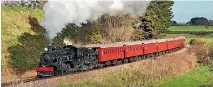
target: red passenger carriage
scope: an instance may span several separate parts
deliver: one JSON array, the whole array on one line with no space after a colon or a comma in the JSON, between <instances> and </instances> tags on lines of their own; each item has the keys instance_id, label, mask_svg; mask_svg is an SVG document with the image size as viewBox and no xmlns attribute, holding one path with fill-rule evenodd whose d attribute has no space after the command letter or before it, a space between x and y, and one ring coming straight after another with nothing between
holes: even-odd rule
<instances>
[{"instance_id":1,"label":"red passenger carriage","mask_svg":"<svg viewBox=\"0 0 213 87\"><path fill-rule=\"evenodd\" d=\"M126 58L129 57L136 56L144 54L144 43L143 45L142 41L137 41L139 42L129 42L125 43L124 48L124 53Z\"/></svg>"},{"instance_id":2,"label":"red passenger carriage","mask_svg":"<svg viewBox=\"0 0 213 87\"><path fill-rule=\"evenodd\" d=\"M168 44L166 39L159 39L161 40L157 40L157 45L158 43L157 50L159 52L168 50L168 45L166 44Z\"/></svg>"},{"instance_id":3,"label":"red passenger carriage","mask_svg":"<svg viewBox=\"0 0 213 87\"><path fill-rule=\"evenodd\" d=\"M156 40L146 40L148 41L143 41L144 47L144 54L149 54L159 52L157 50L157 46L158 46L156 42Z\"/></svg>"}]
</instances>

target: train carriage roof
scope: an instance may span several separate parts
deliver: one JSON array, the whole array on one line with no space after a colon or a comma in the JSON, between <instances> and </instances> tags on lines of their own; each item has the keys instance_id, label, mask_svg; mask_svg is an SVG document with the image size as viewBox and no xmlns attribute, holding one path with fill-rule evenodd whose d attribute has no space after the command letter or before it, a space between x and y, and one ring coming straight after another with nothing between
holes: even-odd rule
<instances>
[{"instance_id":1,"label":"train carriage roof","mask_svg":"<svg viewBox=\"0 0 213 87\"><path fill-rule=\"evenodd\" d=\"M159 43L160 42L166 42L168 40L166 39L157 39L155 40Z\"/></svg>"},{"instance_id":2,"label":"train carriage roof","mask_svg":"<svg viewBox=\"0 0 213 87\"><path fill-rule=\"evenodd\" d=\"M105 44L90 44L83 47L99 47L103 48L110 47L116 47L123 46L123 44L119 42L115 43Z\"/></svg>"},{"instance_id":3,"label":"train carriage roof","mask_svg":"<svg viewBox=\"0 0 213 87\"><path fill-rule=\"evenodd\" d=\"M157 39L147 40L139 41L125 42L120 42L105 44L91 44L83 46L84 47L99 47L103 48L112 47L117 47L125 45L131 45L142 44L142 43L146 44L151 43L162 42L167 41L171 41L175 39L185 39L185 37L176 37L176 38L162 39Z\"/></svg>"},{"instance_id":4,"label":"train carriage roof","mask_svg":"<svg viewBox=\"0 0 213 87\"><path fill-rule=\"evenodd\" d=\"M116 47L126 45L133 45L145 43L145 44L150 43L154 43L157 41L155 40L143 40L145 41L140 41L126 42L119 42L107 44L90 44L82 47L99 47L103 48L112 47Z\"/></svg>"}]
</instances>

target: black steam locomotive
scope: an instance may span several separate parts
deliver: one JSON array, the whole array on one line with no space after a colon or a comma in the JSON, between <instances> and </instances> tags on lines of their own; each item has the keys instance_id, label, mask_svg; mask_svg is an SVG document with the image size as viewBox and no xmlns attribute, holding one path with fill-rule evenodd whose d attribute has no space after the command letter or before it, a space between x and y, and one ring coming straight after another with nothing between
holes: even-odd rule
<instances>
[{"instance_id":1,"label":"black steam locomotive","mask_svg":"<svg viewBox=\"0 0 213 87\"><path fill-rule=\"evenodd\" d=\"M67 45L63 47L54 45L51 45L44 49L46 50L41 54L39 66L36 68L37 74L37 76L42 77L48 76L59 75L74 72L79 71L83 71L89 69L93 69L91 68L97 67L98 62L97 59L97 52L96 48L80 47L73 46L71 45Z\"/></svg>"}]
</instances>

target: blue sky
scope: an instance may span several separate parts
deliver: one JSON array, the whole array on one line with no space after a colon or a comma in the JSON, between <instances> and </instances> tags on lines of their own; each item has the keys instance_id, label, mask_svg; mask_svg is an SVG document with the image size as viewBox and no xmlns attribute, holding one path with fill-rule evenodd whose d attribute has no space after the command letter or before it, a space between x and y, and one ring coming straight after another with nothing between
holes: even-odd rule
<instances>
[{"instance_id":1,"label":"blue sky","mask_svg":"<svg viewBox=\"0 0 213 87\"><path fill-rule=\"evenodd\" d=\"M189 21L192 17L206 17L208 19L212 19L213 21L213 1L175 1L174 5L172 9L173 13L174 16L172 20L174 20L178 22L185 22Z\"/></svg>"}]
</instances>

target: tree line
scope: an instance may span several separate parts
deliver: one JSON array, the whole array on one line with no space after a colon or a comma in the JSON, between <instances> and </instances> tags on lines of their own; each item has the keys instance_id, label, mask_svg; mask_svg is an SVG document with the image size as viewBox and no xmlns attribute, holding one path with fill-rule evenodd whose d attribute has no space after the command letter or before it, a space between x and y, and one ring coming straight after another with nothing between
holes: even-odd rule
<instances>
[{"instance_id":1,"label":"tree line","mask_svg":"<svg viewBox=\"0 0 213 87\"><path fill-rule=\"evenodd\" d=\"M180 24L173 20L171 21L171 25L200 25L213 26L213 20L208 20L207 18L203 17L195 17L191 18L191 20L189 22Z\"/></svg>"}]
</instances>

